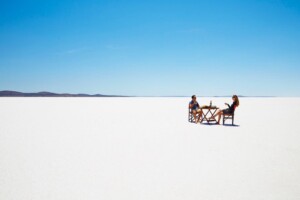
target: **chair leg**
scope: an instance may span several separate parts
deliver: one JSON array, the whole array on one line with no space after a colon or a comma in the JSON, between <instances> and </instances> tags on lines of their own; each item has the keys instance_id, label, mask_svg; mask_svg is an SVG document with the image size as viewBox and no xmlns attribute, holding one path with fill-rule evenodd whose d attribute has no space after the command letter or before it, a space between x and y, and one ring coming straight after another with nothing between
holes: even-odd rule
<instances>
[{"instance_id":1,"label":"chair leg","mask_svg":"<svg viewBox=\"0 0 300 200\"><path fill-rule=\"evenodd\" d=\"M226 120L229 119L233 120L232 121L232 125L234 125L234 115L230 115L226 116L227 115L222 115L223 117L223 125L224 125Z\"/></svg>"},{"instance_id":2,"label":"chair leg","mask_svg":"<svg viewBox=\"0 0 300 200\"><path fill-rule=\"evenodd\" d=\"M188 121L192 123L196 121L195 120L194 117L192 113L189 113Z\"/></svg>"},{"instance_id":3,"label":"chair leg","mask_svg":"<svg viewBox=\"0 0 300 200\"><path fill-rule=\"evenodd\" d=\"M189 122L193 122L193 116L191 112L189 110L188 115L188 120Z\"/></svg>"}]
</instances>

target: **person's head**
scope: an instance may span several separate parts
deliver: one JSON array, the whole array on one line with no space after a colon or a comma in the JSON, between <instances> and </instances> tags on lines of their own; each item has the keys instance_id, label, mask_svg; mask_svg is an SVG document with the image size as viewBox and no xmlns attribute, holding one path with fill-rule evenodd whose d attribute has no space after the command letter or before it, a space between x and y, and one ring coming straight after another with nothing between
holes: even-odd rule
<instances>
[{"instance_id":1,"label":"person's head","mask_svg":"<svg viewBox=\"0 0 300 200\"><path fill-rule=\"evenodd\" d=\"M192 95L192 97L191 97L194 102L196 99L196 95Z\"/></svg>"},{"instance_id":2,"label":"person's head","mask_svg":"<svg viewBox=\"0 0 300 200\"><path fill-rule=\"evenodd\" d=\"M236 102L236 105L239 106L239 100L237 95L233 95L232 98L233 101Z\"/></svg>"}]
</instances>

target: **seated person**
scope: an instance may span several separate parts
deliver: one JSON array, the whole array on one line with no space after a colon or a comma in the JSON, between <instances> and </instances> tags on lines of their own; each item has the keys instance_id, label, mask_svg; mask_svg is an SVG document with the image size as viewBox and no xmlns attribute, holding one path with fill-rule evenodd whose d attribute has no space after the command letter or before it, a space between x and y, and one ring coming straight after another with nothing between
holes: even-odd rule
<instances>
[{"instance_id":1,"label":"seated person","mask_svg":"<svg viewBox=\"0 0 300 200\"><path fill-rule=\"evenodd\" d=\"M236 107L239 106L239 100L237 96L238 95L233 95L232 97L233 103L230 105L227 103L224 104L228 106L228 108L226 109L220 110L213 116L210 118L216 118L214 117L218 116L218 120L217 123L220 124L220 121L221 115L225 114L226 115L233 114Z\"/></svg>"},{"instance_id":2,"label":"seated person","mask_svg":"<svg viewBox=\"0 0 300 200\"><path fill-rule=\"evenodd\" d=\"M192 98L192 100L189 104L189 107L191 110L195 120L195 123L198 123L200 119L200 118L202 115L202 109L201 111L200 106L196 100L196 96L194 95L190 98ZM198 119L196 116L198 113Z\"/></svg>"}]
</instances>

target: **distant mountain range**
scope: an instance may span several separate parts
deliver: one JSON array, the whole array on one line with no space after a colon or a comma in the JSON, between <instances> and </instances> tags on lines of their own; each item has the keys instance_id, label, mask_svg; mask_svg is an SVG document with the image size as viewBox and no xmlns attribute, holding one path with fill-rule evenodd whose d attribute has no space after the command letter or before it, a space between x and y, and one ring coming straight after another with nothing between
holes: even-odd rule
<instances>
[{"instance_id":1,"label":"distant mountain range","mask_svg":"<svg viewBox=\"0 0 300 200\"><path fill-rule=\"evenodd\" d=\"M10 91L6 90L4 91L0 91L0 97L127 97L129 96L115 95L107 95L97 94L93 95L85 94L76 94L62 93L62 94L43 91L44 92L30 93L26 93L14 91Z\"/></svg>"}]
</instances>

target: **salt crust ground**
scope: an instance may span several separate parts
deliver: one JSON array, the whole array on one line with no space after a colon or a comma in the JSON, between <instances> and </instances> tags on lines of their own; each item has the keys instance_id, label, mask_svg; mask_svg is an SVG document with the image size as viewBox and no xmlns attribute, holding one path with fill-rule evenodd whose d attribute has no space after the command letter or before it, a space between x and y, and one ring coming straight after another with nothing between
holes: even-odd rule
<instances>
[{"instance_id":1,"label":"salt crust ground","mask_svg":"<svg viewBox=\"0 0 300 200\"><path fill-rule=\"evenodd\" d=\"M211 125L212 126L187 123L187 104L191 98L0 98L0 200L7 200L128 200L274 200L300 200L300 98L241 98L241 105L236 112L236 127ZM231 98L198 98L200 104L207 104L213 99L213 104L224 107L224 102L230 103Z\"/></svg>"}]
</instances>

